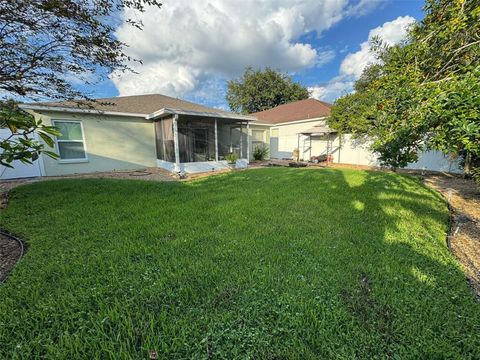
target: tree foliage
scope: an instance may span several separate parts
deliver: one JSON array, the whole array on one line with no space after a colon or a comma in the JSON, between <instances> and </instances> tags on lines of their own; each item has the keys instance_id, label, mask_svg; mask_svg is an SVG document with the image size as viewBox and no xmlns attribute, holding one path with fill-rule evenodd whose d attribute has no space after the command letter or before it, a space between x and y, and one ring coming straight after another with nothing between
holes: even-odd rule
<instances>
[{"instance_id":1,"label":"tree foliage","mask_svg":"<svg viewBox=\"0 0 480 360\"><path fill-rule=\"evenodd\" d=\"M0 156L0 165L8 167L12 167L11 163L15 160L30 164L38 158L40 153L42 152L52 157L58 157L55 153L45 150L43 143L33 135L36 133L48 146L53 147L54 143L50 136L56 136L60 135L53 126L44 125L41 120L36 120L33 116L18 108L16 102L12 100L0 101L0 128L8 128L11 134L0 142L1 151Z\"/></svg>"},{"instance_id":2,"label":"tree foliage","mask_svg":"<svg viewBox=\"0 0 480 360\"><path fill-rule=\"evenodd\" d=\"M305 99L309 97L309 93L307 89L298 83L293 82L291 77L268 67L263 70L255 70L251 67L247 67L241 78L229 81L226 98L232 111L239 112L245 114L271 109L276 106L290 102Z\"/></svg>"},{"instance_id":3,"label":"tree foliage","mask_svg":"<svg viewBox=\"0 0 480 360\"><path fill-rule=\"evenodd\" d=\"M0 0L0 91L4 100L9 98L27 100L56 100L89 99L89 95L74 85L75 83L94 84L104 79L113 72L131 71L128 61L134 61L125 52L126 44L115 38L115 31L124 9L129 8L144 12L147 6L161 6L157 0L25 0L18 1ZM3 150L2 164L9 163L15 159L26 161L33 161L43 149L42 144L35 141L33 136L36 131L48 144L47 137L52 134L51 129L40 122L33 121L30 115L23 113L10 101L3 101L0 105L0 122L3 126L12 130L12 137L6 140L0 141L0 146ZM142 23L128 18L123 21L142 29ZM12 139L22 139L23 146L13 142Z\"/></svg>"},{"instance_id":4,"label":"tree foliage","mask_svg":"<svg viewBox=\"0 0 480 360\"><path fill-rule=\"evenodd\" d=\"M476 0L428 0L424 8L426 17L411 28L405 43L387 48L377 38L372 45L379 63L366 68L362 76L355 84L356 92L339 99L335 102L329 122L331 126L345 132L351 132L357 136L368 135L372 140L372 149L379 153L381 162L394 168L402 167L415 160L419 151L429 148L464 155L467 160L466 170L469 169L469 159L480 156L480 115L479 111L480 91L480 3Z\"/></svg>"}]
</instances>

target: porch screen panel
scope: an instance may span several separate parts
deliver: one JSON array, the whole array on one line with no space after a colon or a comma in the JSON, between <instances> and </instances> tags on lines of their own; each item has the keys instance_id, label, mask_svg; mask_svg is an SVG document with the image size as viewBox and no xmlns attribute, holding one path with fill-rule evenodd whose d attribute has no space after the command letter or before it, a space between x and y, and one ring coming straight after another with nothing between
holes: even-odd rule
<instances>
[{"instance_id":1,"label":"porch screen panel","mask_svg":"<svg viewBox=\"0 0 480 360\"><path fill-rule=\"evenodd\" d=\"M155 135L156 143L157 159L171 162L175 162L174 140L173 133L173 118L161 119L163 120L155 122Z\"/></svg>"},{"instance_id":2,"label":"porch screen panel","mask_svg":"<svg viewBox=\"0 0 480 360\"><path fill-rule=\"evenodd\" d=\"M212 119L193 120L189 119L180 119L178 126L178 134L180 158L180 162L202 162L215 160L215 147L214 124Z\"/></svg>"},{"instance_id":3,"label":"porch screen panel","mask_svg":"<svg viewBox=\"0 0 480 360\"><path fill-rule=\"evenodd\" d=\"M171 162L175 162L175 148L174 144L173 125L173 118L168 118L163 120L162 121L162 129L164 148L164 160Z\"/></svg>"},{"instance_id":4,"label":"porch screen panel","mask_svg":"<svg viewBox=\"0 0 480 360\"><path fill-rule=\"evenodd\" d=\"M155 139L156 149L157 159L162 160L164 160L164 150L163 137L162 130L161 121L156 121L155 124Z\"/></svg>"}]
</instances>

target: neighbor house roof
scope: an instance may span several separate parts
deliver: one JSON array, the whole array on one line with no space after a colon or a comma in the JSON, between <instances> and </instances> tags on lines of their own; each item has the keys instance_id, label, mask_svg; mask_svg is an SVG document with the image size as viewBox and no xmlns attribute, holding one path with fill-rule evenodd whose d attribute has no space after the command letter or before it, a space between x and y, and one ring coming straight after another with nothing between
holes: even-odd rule
<instances>
[{"instance_id":1,"label":"neighbor house roof","mask_svg":"<svg viewBox=\"0 0 480 360\"><path fill-rule=\"evenodd\" d=\"M251 114L257 118L259 122L271 124L276 124L294 121L318 118L329 116L331 105L325 102L310 98L309 99L301 100L281 105L271 109Z\"/></svg>"},{"instance_id":2,"label":"neighbor house roof","mask_svg":"<svg viewBox=\"0 0 480 360\"><path fill-rule=\"evenodd\" d=\"M142 95L104 98L96 99L96 101L74 101L52 102L40 102L20 105L23 109L80 112L89 112L93 113L98 112L105 114L119 114L127 116L137 116L152 119L168 114L179 114L241 119L250 120L256 119L251 116L242 115L218 109L212 108L180 99L158 94L150 94L148 95Z\"/></svg>"}]
</instances>

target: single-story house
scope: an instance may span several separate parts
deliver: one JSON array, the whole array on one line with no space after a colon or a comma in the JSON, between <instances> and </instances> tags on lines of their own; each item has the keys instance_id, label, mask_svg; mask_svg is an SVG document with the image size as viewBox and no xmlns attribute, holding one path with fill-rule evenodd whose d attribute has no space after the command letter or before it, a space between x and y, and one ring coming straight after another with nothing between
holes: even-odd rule
<instances>
[{"instance_id":1,"label":"single-story house","mask_svg":"<svg viewBox=\"0 0 480 360\"><path fill-rule=\"evenodd\" d=\"M227 155L234 152L240 160L238 164L249 164L256 146L268 146L271 159L293 159L294 150L298 149L300 159L309 160L313 157L326 154L331 155L333 162L360 165L379 165L377 156L369 150L368 143L354 139L349 135L341 135L327 126L326 119L330 113L330 104L312 98L281 105L269 110L247 115L233 113L158 94L98 99L92 103L64 102L49 102L24 104L20 106L45 123L57 126L63 136L56 138L54 151L60 156L57 160L43 155L32 166L16 162L13 169L3 167L0 179L23 177L66 175L70 174L158 167L174 172L190 173L221 170L228 168ZM421 154L418 162L409 165L410 168L453 172L461 172L458 161L451 159L439 152L429 151ZM7 136L8 129L0 129L0 136Z\"/></svg>"},{"instance_id":2,"label":"single-story house","mask_svg":"<svg viewBox=\"0 0 480 360\"><path fill-rule=\"evenodd\" d=\"M326 124L326 120L330 114L331 105L325 102L310 98L281 105L271 109L250 114L257 118L255 128L251 128L252 148L264 141L270 148L270 155L272 159L292 159L294 149L299 149L299 159L307 160L320 155L331 155L333 162L340 163L358 165L379 166L378 156L369 149L369 142L351 138L349 134L340 135ZM420 154L417 162L409 164L408 168L452 172L461 172L458 159L453 159L437 151L425 151Z\"/></svg>"},{"instance_id":3,"label":"single-story house","mask_svg":"<svg viewBox=\"0 0 480 360\"><path fill-rule=\"evenodd\" d=\"M55 151L59 156L58 160L42 155L37 167L30 176L51 176L102 171L124 170L151 167L160 167L171 171L191 173L224 169L228 167L226 157L230 153L234 153L247 164L251 156L251 145L248 135L250 124L256 120L254 116L237 114L158 94L105 98L89 103L67 102L52 102L21 104L22 108L48 124L57 126L63 135L55 139Z\"/></svg>"}]
</instances>

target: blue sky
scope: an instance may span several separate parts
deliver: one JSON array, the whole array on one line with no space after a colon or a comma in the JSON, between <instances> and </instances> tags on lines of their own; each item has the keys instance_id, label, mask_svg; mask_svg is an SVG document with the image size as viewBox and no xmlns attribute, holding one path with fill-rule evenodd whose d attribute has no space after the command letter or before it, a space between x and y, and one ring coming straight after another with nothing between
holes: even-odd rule
<instances>
[{"instance_id":1,"label":"blue sky","mask_svg":"<svg viewBox=\"0 0 480 360\"><path fill-rule=\"evenodd\" d=\"M237 1L225 0L214 0L193 2L186 0L165 0L162 9L149 9L143 14L126 13L126 17L134 16L141 19L146 26L141 32L122 24L117 31L117 37L130 45L128 51L130 55L143 60L143 65L134 65L138 74L113 75L107 80L88 90L96 97L158 93L182 98L215 107L226 108L225 95L227 81L240 75L246 66L251 65L257 68L269 66L292 74L294 79L308 87L314 97L330 102L345 93L351 91L353 83L367 64L373 61L368 45L369 36L378 35L388 43L396 43L404 37L405 29L415 20L421 20L423 1L411 0L304 0L300 1L284 0L260 1L244 0L239 7Z\"/></svg>"}]
</instances>

